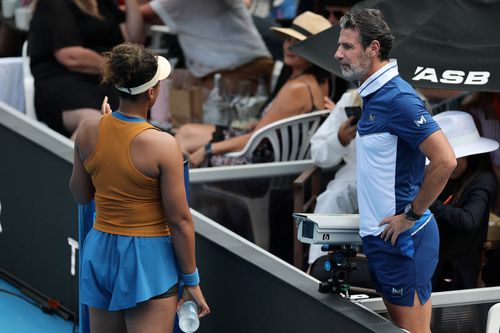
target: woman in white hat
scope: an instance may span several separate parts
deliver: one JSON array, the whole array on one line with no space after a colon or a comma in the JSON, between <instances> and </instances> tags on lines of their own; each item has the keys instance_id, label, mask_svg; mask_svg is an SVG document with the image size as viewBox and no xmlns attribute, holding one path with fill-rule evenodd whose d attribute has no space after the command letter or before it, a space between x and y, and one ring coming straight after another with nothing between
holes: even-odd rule
<instances>
[{"instance_id":1,"label":"woman in white hat","mask_svg":"<svg viewBox=\"0 0 500 333\"><path fill-rule=\"evenodd\" d=\"M483 246L486 240L490 209L493 202L497 186L496 178L492 170L488 153L497 150L500 145L494 140L480 137L471 114L458 111L447 111L433 116L448 139L455 153L457 160L457 166L443 192L430 208L436 219L440 233L440 251L439 262L433 278L433 290L438 291L474 288L478 286L478 279L481 266L481 257Z\"/></svg>"},{"instance_id":2,"label":"woman in white hat","mask_svg":"<svg viewBox=\"0 0 500 333\"><path fill-rule=\"evenodd\" d=\"M324 99L329 93L331 74L290 51L290 46L330 27L330 22L321 16L308 11L294 18L291 28L271 28L285 38L283 45L284 55L284 64L291 68L291 74L284 85L275 93L271 95L273 99L262 112L262 117L253 128L244 130L207 124L186 124L177 131L176 136L183 151L190 154L190 162L193 167L199 167L205 160L209 159L212 165L245 164L251 162L250 156L246 156L242 158L227 158L221 155L229 152L238 151L244 148L253 131L271 123L289 117L324 108Z\"/></svg>"},{"instance_id":3,"label":"woman in white hat","mask_svg":"<svg viewBox=\"0 0 500 333\"><path fill-rule=\"evenodd\" d=\"M83 123L76 137L73 173L70 182L70 187L76 201L82 205L95 198L96 214L94 225L83 243L80 279L80 302L89 306L91 332L96 333L131 332L171 332L178 303L178 286L183 285L181 303L187 300L194 300L198 305L201 317L208 313L209 309L199 286L199 278L195 257L195 239L193 223L186 198L182 153L175 139L170 135L155 128L146 121L148 111L155 102L159 93L159 81L165 79L171 71L168 61L135 44L120 44L107 54L103 80L117 88L120 99L119 109L95 119L90 119Z\"/></svg>"}]
</instances>

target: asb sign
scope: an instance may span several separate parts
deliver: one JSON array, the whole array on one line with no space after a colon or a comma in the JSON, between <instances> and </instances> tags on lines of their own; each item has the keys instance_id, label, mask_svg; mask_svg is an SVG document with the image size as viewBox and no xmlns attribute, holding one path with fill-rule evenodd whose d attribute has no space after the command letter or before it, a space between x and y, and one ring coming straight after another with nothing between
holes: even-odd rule
<instances>
[{"instance_id":1,"label":"asb sign","mask_svg":"<svg viewBox=\"0 0 500 333\"><path fill-rule=\"evenodd\" d=\"M439 75L435 68L418 66L417 67L412 78L412 81L427 81L435 83L453 84L460 85L458 84L471 85L483 85L487 84L490 76L490 72L486 71L469 71L467 72L459 70L445 70Z\"/></svg>"}]
</instances>

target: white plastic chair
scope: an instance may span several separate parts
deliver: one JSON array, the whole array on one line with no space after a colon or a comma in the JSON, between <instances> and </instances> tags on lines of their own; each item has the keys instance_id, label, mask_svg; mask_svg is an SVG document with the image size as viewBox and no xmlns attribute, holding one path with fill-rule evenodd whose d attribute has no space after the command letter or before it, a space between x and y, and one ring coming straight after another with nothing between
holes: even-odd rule
<instances>
[{"instance_id":1,"label":"white plastic chair","mask_svg":"<svg viewBox=\"0 0 500 333\"><path fill-rule=\"evenodd\" d=\"M488 313L486 331L486 333L499 333L500 329L500 303L497 303L491 307Z\"/></svg>"},{"instance_id":2,"label":"white plastic chair","mask_svg":"<svg viewBox=\"0 0 500 333\"><path fill-rule=\"evenodd\" d=\"M243 150L236 152L225 154L225 156L234 157L239 157L248 154L252 154L262 141L266 139L270 142L274 155L274 162L285 161L302 160L310 157L310 138L316 132L322 121L329 115L330 110L321 110L297 116L290 117L270 124L256 131L250 138ZM280 180L275 180L263 195L256 197L242 195L238 195L211 185L205 187L209 194L218 197L232 205L243 206L248 210L254 241L256 244L264 249L268 250L270 246L269 217L269 204L271 189L280 187L283 185Z\"/></svg>"},{"instance_id":3,"label":"white plastic chair","mask_svg":"<svg viewBox=\"0 0 500 333\"><path fill-rule=\"evenodd\" d=\"M246 145L241 151L228 153L223 156L229 157L239 157L254 153L255 150L263 140L267 139L270 143L274 154L274 162L299 160L308 159L310 156L310 139L331 110L321 110L287 118L274 122L263 127L253 133Z\"/></svg>"},{"instance_id":4,"label":"white plastic chair","mask_svg":"<svg viewBox=\"0 0 500 333\"><path fill-rule=\"evenodd\" d=\"M23 81L25 104L25 114L30 117L36 120L37 118L34 105L34 79L31 72L30 67L30 59L27 53L28 42L25 41L22 48L23 70Z\"/></svg>"}]
</instances>

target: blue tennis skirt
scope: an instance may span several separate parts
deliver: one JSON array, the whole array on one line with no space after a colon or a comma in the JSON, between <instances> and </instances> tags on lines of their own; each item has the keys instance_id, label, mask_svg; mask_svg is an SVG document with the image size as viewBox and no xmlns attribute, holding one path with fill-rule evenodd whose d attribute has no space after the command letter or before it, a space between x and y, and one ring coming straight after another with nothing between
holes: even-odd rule
<instances>
[{"instance_id":1,"label":"blue tennis skirt","mask_svg":"<svg viewBox=\"0 0 500 333\"><path fill-rule=\"evenodd\" d=\"M138 303L148 300L153 297L164 293L178 282L180 273L174 251L171 236L149 237L134 237L111 234L92 229L85 239L82 251L82 258L80 270L80 302L91 307L111 311L121 310L133 307Z\"/></svg>"}]
</instances>

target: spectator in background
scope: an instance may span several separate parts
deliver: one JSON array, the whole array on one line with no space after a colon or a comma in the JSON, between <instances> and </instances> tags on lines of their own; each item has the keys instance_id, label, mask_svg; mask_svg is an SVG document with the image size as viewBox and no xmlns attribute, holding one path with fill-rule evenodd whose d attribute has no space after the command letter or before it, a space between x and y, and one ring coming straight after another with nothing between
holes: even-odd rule
<instances>
[{"instance_id":1,"label":"spectator in background","mask_svg":"<svg viewBox=\"0 0 500 333\"><path fill-rule=\"evenodd\" d=\"M356 179L356 148L355 139L357 122L353 116L348 117L345 110L346 107L357 106L361 106L361 98L356 90L350 90L343 95L335 106L332 102L330 106L333 110L311 139L311 157L314 163L320 167L327 168L337 165L343 161L345 164L336 171L334 179L328 183L326 190L318 196L315 208L314 213L319 214L323 213L342 214L355 214L358 210ZM309 253L308 264L313 265L317 258L325 254L321 249L321 245L312 244L309 249ZM315 271L311 266L311 272Z\"/></svg>"},{"instance_id":2,"label":"spectator in background","mask_svg":"<svg viewBox=\"0 0 500 333\"><path fill-rule=\"evenodd\" d=\"M191 75L202 80L202 85L208 89L212 87L214 73L221 73L226 82L236 82L247 79L255 88L261 76L265 77L268 83L272 70L273 62L267 49L253 22L249 12L242 0L214 0L210 1L202 0L154 0L140 7L146 21L157 24L165 24L170 28L172 33L176 34L185 57L185 63Z\"/></svg>"},{"instance_id":3,"label":"spectator in background","mask_svg":"<svg viewBox=\"0 0 500 333\"><path fill-rule=\"evenodd\" d=\"M466 97L462 102L461 109L471 114L474 118L480 133L483 136L500 142L500 93L484 92L476 92ZM497 178L497 181L500 182L500 150L497 150L490 153L493 170ZM493 206L493 212L498 216L500 216L500 186L496 196L496 201Z\"/></svg>"},{"instance_id":4,"label":"spectator in background","mask_svg":"<svg viewBox=\"0 0 500 333\"><path fill-rule=\"evenodd\" d=\"M490 209L496 192L497 185L496 178L492 170L488 153L498 151L498 141L480 137L471 114L458 111L447 111L433 116L448 139L455 153L457 160L457 166L443 191L430 208L436 219L440 234L440 246L439 261L433 279L433 290L441 291L474 288L478 287L478 279L481 268L482 256L487 235Z\"/></svg>"},{"instance_id":5,"label":"spectator in background","mask_svg":"<svg viewBox=\"0 0 500 333\"><path fill-rule=\"evenodd\" d=\"M297 17L290 28L272 28L286 39L283 44L284 58L284 63L291 68L291 74L285 84L271 95L272 100L264 109L262 118L253 128L242 130L206 124L188 124L180 128L176 135L183 151L190 154L190 161L194 167L199 167L208 157L213 165L243 164L251 162L250 157L246 156L237 160L220 156L226 153L241 150L245 145L254 131L278 120L308 112L317 109L324 109L324 97L328 95L330 74L322 69L290 51L289 47L299 41L330 27L330 23L319 15L310 12L306 12Z\"/></svg>"},{"instance_id":6,"label":"spectator in background","mask_svg":"<svg viewBox=\"0 0 500 333\"><path fill-rule=\"evenodd\" d=\"M361 0L321 0L313 2L313 1L308 0L299 2L299 7L298 14L303 13L305 8L311 8L307 10L313 11L329 20L332 26L338 25L340 17L342 16L353 6ZM340 77L331 74L332 78L332 86L330 89L330 93L328 97L332 99L336 103L348 89L352 89L356 88L354 84ZM285 83L290 74L290 69L284 66L281 71L276 84L278 88Z\"/></svg>"},{"instance_id":7,"label":"spectator in background","mask_svg":"<svg viewBox=\"0 0 500 333\"><path fill-rule=\"evenodd\" d=\"M272 15L272 11L274 2L273 0L243 0L250 11L256 28L264 41L274 61L283 61L282 40L274 33L269 29L278 25L285 27L289 27L296 14L296 8L285 10L289 13L293 11L291 18L278 18L278 20Z\"/></svg>"},{"instance_id":8,"label":"spectator in background","mask_svg":"<svg viewBox=\"0 0 500 333\"><path fill-rule=\"evenodd\" d=\"M310 10L328 19L333 26L338 25L341 17L353 6L362 0L305 0L299 2L297 13L299 14L306 10ZM331 92L329 96L334 103L338 102L345 92L350 89L355 89L356 87L353 83L331 73L332 77L332 83ZM278 85L286 76L285 69L278 79Z\"/></svg>"},{"instance_id":9,"label":"spectator in background","mask_svg":"<svg viewBox=\"0 0 500 333\"><path fill-rule=\"evenodd\" d=\"M101 53L126 40L141 43L143 42L143 21L136 0L126 0L126 12L119 11L115 0L37 0L31 22L28 39L31 70L35 80L35 107L38 119L57 131L74 138L78 128L85 119L94 118L100 115L100 107L104 96L108 96L112 108L116 109L118 105L118 98L115 88L109 85L101 86L99 81L104 62L104 58ZM120 23L125 23L125 36L120 28Z\"/></svg>"}]
</instances>

